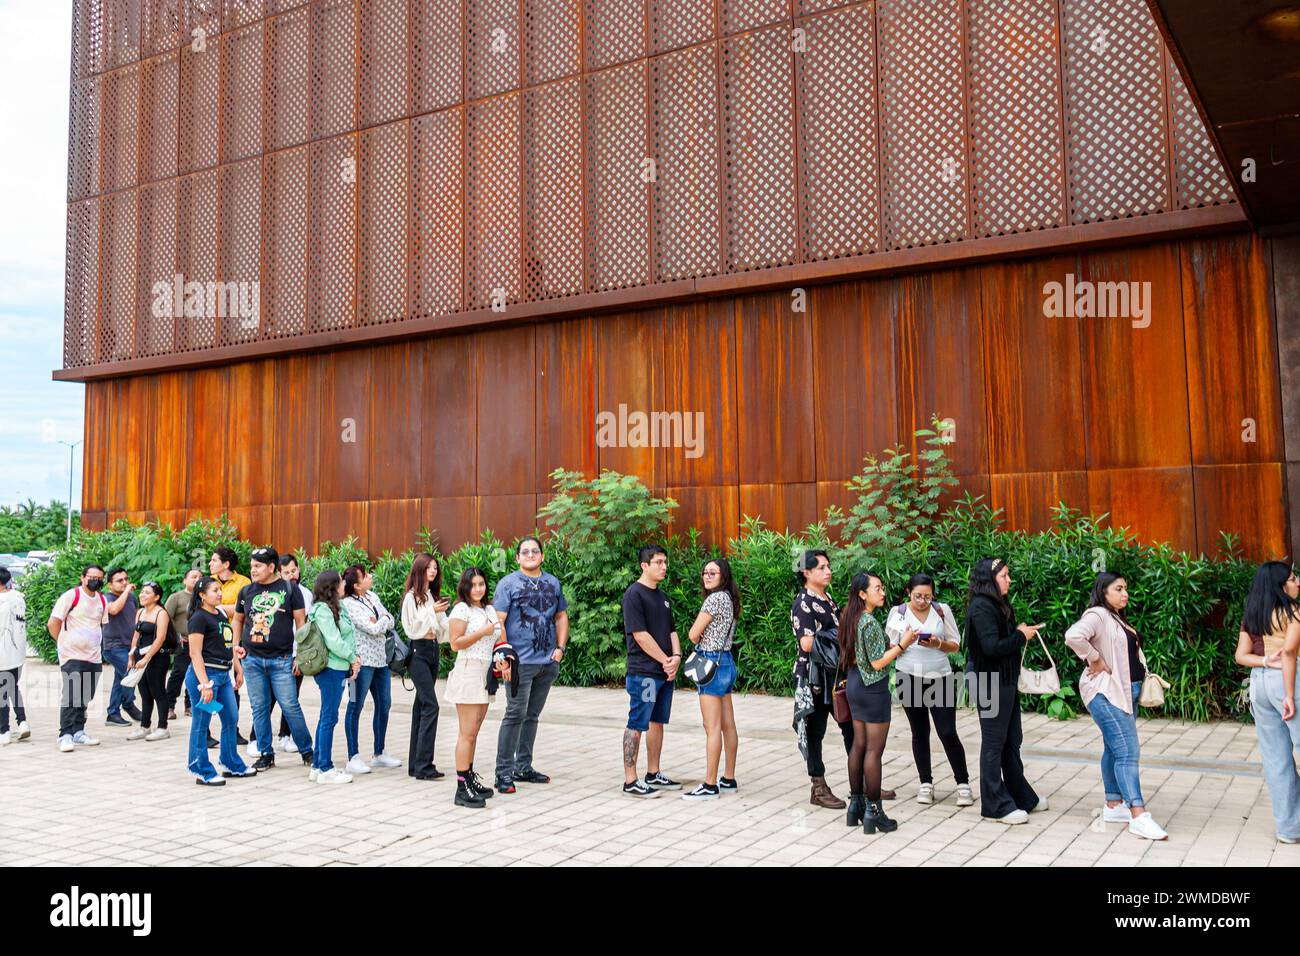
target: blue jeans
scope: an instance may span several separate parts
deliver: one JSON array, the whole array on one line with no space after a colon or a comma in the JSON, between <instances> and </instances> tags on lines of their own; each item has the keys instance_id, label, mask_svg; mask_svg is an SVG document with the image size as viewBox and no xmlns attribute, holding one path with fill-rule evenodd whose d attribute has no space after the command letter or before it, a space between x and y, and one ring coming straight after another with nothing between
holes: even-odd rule
<instances>
[{"instance_id":1,"label":"blue jeans","mask_svg":"<svg viewBox=\"0 0 1300 956\"><path fill-rule=\"evenodd\" d=\"M349 760L359 754L359 724L360 714L368 692L373 698L374 702L373 724L374 750L375 755L384 753L386 732L391 702L391 673L388 667L371 667L362 665L356 679L348 682L349 703L346 709L344 724Z\"/></svg>"},{"instance_id":2,"label":"blue jeans","mask_svg":"<svg viewBox=\"0 0 1300 956\"><path fill-rule=\"evenodd\" d=\"M728 651L711 652L707 651L697 651L699 656L717 663L718 667L712 680L707 684L697 687L699 694L713 696L724 697L732 693L736 682L737 671L732 654Z\"/></svg>"},{"instance_id":3,"label":"blue jeans","mask_svg":"<svg viewBox=\"0 0 1300 956\"><path fill-rule=\"evenodd\" d=\"M343 695L344 686L349 671L334 670L328 667L315 676L321 700L320 713L315 735L315 745L312 765L314 769L324 772L333 768L332 756L333 736L338 720L338 714Z\"/></svg>"},{"instance_id":4,"label":"blue jeans","mask_svg":"<svg viewBox=\"0 0 1300 956\"><path fill-rule=\"evenodd\" d=\"M306 755L312 751L312 740L297 698L297 688L292 670L293 661L291 656L275 657L259 657L249 654L243 659L243 668L251 705L255 735L261 754L270 754L274 752L270 713L273 703L278 702L288 723L292 738L300 754Z\"/></svg>"},{"instance_id":5,"label":"blue jeans","mask_svg":"<svg viewBox=\"0 0 1300 956\"><path fill-rule=\"evenodd\" d=\"M121 681L128 671L129 647L119 647L117 648L102 648L102 658L113 667L114 677L107 705L107 712L109 716L120 716L120 711L123 706L129 706L134 704L135 692L133 688L121 688Z\"/></svg>"},{"instance_id":6,"label":"blue jeans","mask_svg":"<svg viewBox=\"0 0 1300 956\"><path fill-rule=\"evenodd\" d=\"M1103 740L1103 753L1101 761L1101 772L1106 801L1121 801L1131 808L1144 806L1139 777L1139 760L1140 748L1136 722L1137 701L1142 690L1142 682L1138 681L1131 684L1133 712L1127 714L1113 704L1101 693L1096 694L1088 704L1088 710L1101 731Z\"/></svg>"},{"instance_id":7,"label":"blue jeans","mask_svg":"<svg viewBox=\"0 0 1300 956\"><path fill-rule=\"evenodd\" d=\"M648 731L650 722L665 725L669 722L674 687L673 683L665 679L642 675L628 674L625 679L626 688L629 696L629 713L627 729L642 732Z\"/></svg>"},{"instance_id":8,"label":"blue jeans","mask_svg":"<svg viewBox=\"0 0 1300 956\"><path fill-rule=\"evenodd\" d=\"M1268 667L1255 667L1250 672L1250 700L1258 738L1261 759L1275 819L1275 832L1278 837L1300 838L1300 778L1297 773L1293 749L1300 746L1300 715L1284 722L1281 712L1284 688L1281 669ZM1298 712L1300 710L1300 681L1297 685Z\"/></svg>"},{"instance_id":9,"label":"blue jeans","mask_svg":"<svg viewBox=\"0 0 1300 956\"><path fill-rule=\"evenodd\" d=\"M231 674L227 671L208 669L207 676L213 683L213 701L221 704L219 716L221 726L219 760L226 769L239 774L248 768L238 752L237 731L238 705L235 696ZM185 675L186 688L195 706L192 713L188 747L188 767L191 773L205 780L214 779L218 773L208 757L207 741L212 714L197 706L202 698L195 672L192 665Z\"/></svg>"}]
</instances>

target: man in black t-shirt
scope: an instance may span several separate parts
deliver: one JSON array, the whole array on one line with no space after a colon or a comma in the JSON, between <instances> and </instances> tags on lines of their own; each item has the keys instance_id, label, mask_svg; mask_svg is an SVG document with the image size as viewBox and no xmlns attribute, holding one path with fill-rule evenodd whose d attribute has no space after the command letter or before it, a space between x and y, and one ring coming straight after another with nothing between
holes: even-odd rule
<instances>
[{"instance_id":1,"label":"man in black t-shirt","mask_svg":"<svg viewBox=\"0 0 1300 956\"><path fill-rule=\"evenodd\" d=\"M630 796L657 797L659 790L681 790L681 785L660 772L664 727L669 721L674 680L681 663L680 642L675 628L670 601L658 587L667 575L667 553L659 546L646 546L638 554L642 576L625 591L622 604L627 651L626 687L630 698L628 725L623 738L623 754L625 773L624 793ZM647 733L647 774L643 782L637 778L636 767L642 733Z\"/></svg>"},{"instance_id":2,"label":"man in black t-shirt","mask_svg":"<svg viewBox=\"0 0 1300 956\"><path fill-rule=\"evenodd\" d=\"M304 602L296 585L283 579L279 572L279 556L275 549L267 547L253 551L250 562L251 583L240 589L232 619L235 652L241 657L253 715L254 735L260 753L253 767L259 771L275 767L274 742L269 716L273 701L279 703L304 764L311 763L312 741L299 705L293 671L294 632L305 623Z\"/></svg>"}]
</instances>

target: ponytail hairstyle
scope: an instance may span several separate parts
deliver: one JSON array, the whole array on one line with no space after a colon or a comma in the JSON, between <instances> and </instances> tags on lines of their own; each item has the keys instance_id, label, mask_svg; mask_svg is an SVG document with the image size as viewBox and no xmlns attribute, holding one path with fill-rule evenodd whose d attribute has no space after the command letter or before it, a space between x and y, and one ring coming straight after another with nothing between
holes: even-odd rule
<instances>
[{"instance_id":1,"label":"ponytail hairstyle","mask_svg":"<svg viewBox=\"0 0 1300 956\"><path fill-rule=\"evenodd\" d=\"M416 556L406 580L405 590L412 594L416 607L421 607L431 596L435 602L440 599L442 582L442 568L435 556L427 552L422 552ZM427 570L431 562L437 569L435 579L432 583L427 581Z\"/></svg>"},{"instance_id":2,"label":"ponytail hairstyle","mask_svg":"<svg viewBox=\"0 0 1300 956\"><path fill-rule=\"evenodd\" d=\"M337 593L338 585L342 579L338 571L332 569L321 572L316 578L313 589L313 604L324 604L330 607L334 617L335 624L339 624L340 614L339 599Z\"/></svg>"},{"instance_id":3,"label":"ponytail hairstyle","mask_svg":"<svg viewBox=\"0 0 1300 956\"><path fill-rule=\"evenodd\" d=\"M1291 566L1279 561L1270 561L1262 564L1255 573L1245 604L1241 629L1255 638L1260 638L1297 617L1300 607L1285 591L1285 585L1293 572Z\"/></svg>"},{"instance_id":4,"label":"ponytail hairstyle","mask_svg":"<svg viewBox=\"0 0 1300 956\"><path fill-rule=\"evenodd\" d=\"M209 575L203 575L196 584L191 595L188 615L194 615L202 606L201 596L213 582L219 583L216 578Z\"/></svg>"},{"instance_id":5,"label":"ponytail hairstyle","mask_svg":"<svg viewBox=\"0 0 1300 956\"><path fill-rule=\"evenodd\" d=\"M972 600L978 596L984 596L992 600L1008 620L1012 619L1013 611L1008 598L1000 592L996 579L997 574L1007 565L1003 559L992 557L986 557L978 560L972 568L970 578L968 598Z\"/></svg>"},{"instance_id":6,"label":"ponytail hairstyle","mask_svg":"<svg viewBox=\"0 0 1300 956\"><path fill-rule=\"evenodd\" d=\"M859 622L864 614L868 613L865 602L861 597L861 592L868 590L873 580L882 580L880 576L869 571L863 571L855 574L851 581L847 601L841 613L838 628L838 639L841 665L846 668L856 666L856 633Z\"/></svg>"},{"instance_id":7,"label":"ponytail hairstyle","mask_svg":"<svg viewBox=\"0 0 1300 956\"><path fill-rule=\"evenodd\" d=\"M343 572L342 579L344 583L344 597L356 597L356 586L366 573L365 569L360 565L351 565Z\"/></svg>"}]
</instances>

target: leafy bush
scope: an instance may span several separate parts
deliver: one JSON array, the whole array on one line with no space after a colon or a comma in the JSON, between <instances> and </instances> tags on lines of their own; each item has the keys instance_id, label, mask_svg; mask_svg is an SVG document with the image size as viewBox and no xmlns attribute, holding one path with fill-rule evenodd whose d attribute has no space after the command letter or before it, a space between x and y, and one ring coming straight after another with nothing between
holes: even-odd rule
<instances>
[{"instance_id":1,"label":"leafy bush","mask_svg":"<svg viewBox=\"0 0 1300 956\"><path fill-rule=\"evenodd\" d=\"M48 506L38 505L32 498L24 503L14 506L0 506L0 552L10 553L37 550L51 550L64 546L67 535L68 510L66 504L52 500ZM73 510L72 519L73 534L79 529L79 513Z\"/></svg>"}]
</instances>

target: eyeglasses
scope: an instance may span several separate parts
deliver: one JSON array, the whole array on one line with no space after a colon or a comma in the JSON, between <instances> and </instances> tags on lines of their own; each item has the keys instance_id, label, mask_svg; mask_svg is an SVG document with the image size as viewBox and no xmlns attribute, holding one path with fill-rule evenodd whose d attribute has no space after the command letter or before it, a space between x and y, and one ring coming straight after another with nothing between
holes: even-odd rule
<instances>
[{"instance_id":1,"label":"eyeglasses","mask_svg":"<svg viewBox=\"0 0 1300 956\"><path fill-rule=\"evenodd\" d=\"M701 573L703 577L711 577L718 576L720 572L716 570L709 570L705 569Z\"/></svg>"},{"instance_id":2,"label":"eyeglasses","mask_svg":"<svg viewBox=\"0 0 1300 956\"><path fill-rule=\"evenodd\" d=\"M541 549L531 548L529 549L523 549L518 552L520 556L536 556L542 554Z\"/></svg>"},{"instance_id":3,"label":"eyeglasses","mask_svg":"<svg viewBox=\"0 0 1300 956\"><path fill-rule=\"evenodd\" d=\"M931 603L935 598L931 595L915 594L910 598L918 603L926 604Z\"/></svg>"}]
</instances>

